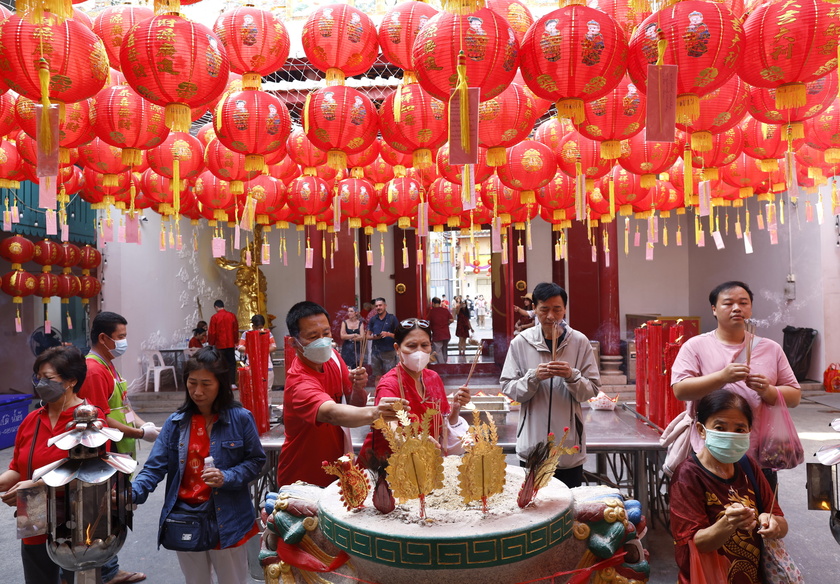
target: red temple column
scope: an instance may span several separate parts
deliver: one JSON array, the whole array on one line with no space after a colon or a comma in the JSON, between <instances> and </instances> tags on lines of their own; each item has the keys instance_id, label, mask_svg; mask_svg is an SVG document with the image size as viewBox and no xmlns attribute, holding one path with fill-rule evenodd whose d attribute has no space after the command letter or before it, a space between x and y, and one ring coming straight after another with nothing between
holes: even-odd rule
<instances>
[{"instance_id":1,"label":"red temple column","mask_svg":"<svg viewBox=\"0 0 840 584\"><path fill-rule=\"evenodd\" d=\"M396 227L393 242L394 257L395 305L390 309L400 320L409 318L425 316L427 310L423 303L423 299L426 295L425 288L425 264L418 266L417 259L417 238L415 230L403 230ZM404 267L403 258L403 238L408 257L408 264ZM423 241L424 249L427 242Z\"/></svg>"},{"instance_id":2,"label":"red temple column","mask_svg":"<svg viewBox=\"0 0 840 584\"><path fill-rule=\"evenodd\" d=\"M568 240L568 268L569 315L568 319L571 326L580 331L590 339L597 339L601 320L599 302L594 300L600 295L599 282L599 271L598 262L592 260L592 247L589 240L585 223L573 221L571 228L567 230Z\"/></svg>"}]
</instances>

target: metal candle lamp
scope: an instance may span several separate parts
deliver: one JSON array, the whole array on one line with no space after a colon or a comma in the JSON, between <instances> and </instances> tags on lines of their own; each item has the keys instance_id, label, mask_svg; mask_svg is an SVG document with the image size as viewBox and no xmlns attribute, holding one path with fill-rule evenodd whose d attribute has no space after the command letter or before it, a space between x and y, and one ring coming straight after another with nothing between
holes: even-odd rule
<instances>
[{"instance_id":1,"label":"metal candle lamp","mask_svg":"<svg viewBox=\"0 0 840 584\"><path fill-rule=\"evenodd\" d=\"M101 582L100 568L121 549L132 522L129 479L137 464L129 455L106 452L105 444L110 440L116 442L123 438L123 432L107 426L103 420L97 419L97 411L94 406L83 404L74 409L74 420L68 424L66 432L50 439L47 444L68 451L68 457L38 469L33 474L33 480L42 479L47 486L47 551L51 559L64 569L77 572L76 584L92 584Z\"/></svg>"}]
</instances>

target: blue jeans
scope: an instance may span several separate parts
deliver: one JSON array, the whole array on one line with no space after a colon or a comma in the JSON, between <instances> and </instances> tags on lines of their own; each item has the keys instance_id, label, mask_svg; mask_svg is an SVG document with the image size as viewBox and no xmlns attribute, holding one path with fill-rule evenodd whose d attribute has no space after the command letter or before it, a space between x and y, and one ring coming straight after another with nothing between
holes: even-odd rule
<instances>
[{"instance_id":1,"label":"blue jeans","mask_svg":"<svg viewBox=\"0 0 840 584\"><path fill-rule=\"evenodd\" d=\"M119 571L119 565L118 556L115 555L114 557L103 565L101 569L102 583L105 584L111 580L116 576Z\"/></svg>"}]
</instances>

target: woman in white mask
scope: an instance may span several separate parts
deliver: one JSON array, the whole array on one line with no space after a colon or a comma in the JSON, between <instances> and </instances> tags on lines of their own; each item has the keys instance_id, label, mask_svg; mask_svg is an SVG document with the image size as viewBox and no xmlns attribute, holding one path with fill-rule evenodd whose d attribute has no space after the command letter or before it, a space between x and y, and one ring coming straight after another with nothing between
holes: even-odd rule
<instances>
[{"instance_id":1,"label":"woman in white mask","mask_svg":"<svg viewBox=\"0 0 840 584\"><path fill-rule=\"evenodd\" d=\"M376 389L376 403L385 398L401 398L409 402L411 419L422 419L426 411L431 409L437 412L430 421L430 436L443 448L444 454L461 454L460 441L468 425L460 416L461 407L469 402L471 397L468 388L461 386L451 399L447 397L443 382L437 373L427 368L432 352L431 334L428 321L413 318L402 321L394 334L394 346L398 359L398 365L381 378ZM391 454L386 440L377 429L367 435L360 454L363 464L369 463L372 453L381 460Z\"/></svg>"},{"instance_id":2,"label":"woman in white mask","mask_svg":"<svg viewBox=\"0 0 840 584\"><path fill-rule=\"evenodd\" d=\"M746 455L749 448L753 411L745 398L728 389L719 389L708 394L697 403L697 429L704 442L703 448L678 465L671 480L670 491L670 522L675 544L675 557L680 570L679 583L689 583L692 569L704 564L708 573L709 563L716 564L721 573L705 574L709 582L763 583L760 567L762 540L783 538L789 528L767 480L754 459Z\"/></svg>"}]
</instances>

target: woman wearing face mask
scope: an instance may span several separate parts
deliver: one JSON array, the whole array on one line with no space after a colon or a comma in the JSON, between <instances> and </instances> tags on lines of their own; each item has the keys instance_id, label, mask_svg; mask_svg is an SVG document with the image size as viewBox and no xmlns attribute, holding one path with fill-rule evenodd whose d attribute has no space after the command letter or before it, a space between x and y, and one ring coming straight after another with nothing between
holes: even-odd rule
<instances>
[{"instance_id":1,"label":"woman wearing face mask","mask_svg":"<svg viewBox=\"0 0 840 584\"><path fill-rule=\"evenodd\" d=\"M702 449L678 465L672 478L670 489L671 529L674 537L676 561L680 569L679 583L689 584L691 565L689 545L692 541L700 554L716 552L730 583L760 584L764 582L760 571L761 540L783 538L787 532L788 526L771 488L756 462L746 455L750 442L752 411L746 399L727 389L720 389L706 395L697 404L697 429L704 442Z\"/></svg>"},{"instance_id":2,"label":"woman wearing face mask","mask_svg":"<svg viewBox=\"0 0 840 584\"><path fill-rule=\"evenodd\" d=\"M448 400L443 382L437 373L427 368L432 348L429 324L426 320L409 319L401 322L394 335L394 345L399 361L398 365L381 378L377 386L375 399L377 404L384 398L401 398L409 402L411 419L421 419L429 408L437 411L430 424L430 436L440 444L446 454L455 454L461 452L454 437L463 435L467 424L460 416L461 407L470 401L470 391L463 386L455 393L452 405ZM368 434L359 456L363 464L369 465L372 454L381 459L390 455L390 448L379 430L374 430Z\"/></svg>"},{"instance_id":3,"label":"woman wearing face mask","mask_svg":"<svg viewBox=\"0 0 840 584\"><path fill-rule=\"evenodd\" d=\"M72 420L74 409L85 402L77 394L86 377L87 368L85 360L77 348L68 346L60 346L48 349L36 358L33 368L35 392L43 404L27 416L21 424L16 435L14 451L9 467L0 477L0 490L3 502L10 506L16 506L16 495L18 490L37 486L30 478L34 470L64 458L67 452L47 445L49 439L65 432L67 423ZM29 584L59 584L61 577L67 582L73 582L73 572L61 572L59 566L50 560L46 550L46 535L22 539L21 550L25 582ZM100 409L99 414L104 420L104 415Z\"/></svg>"}]
</instances>

